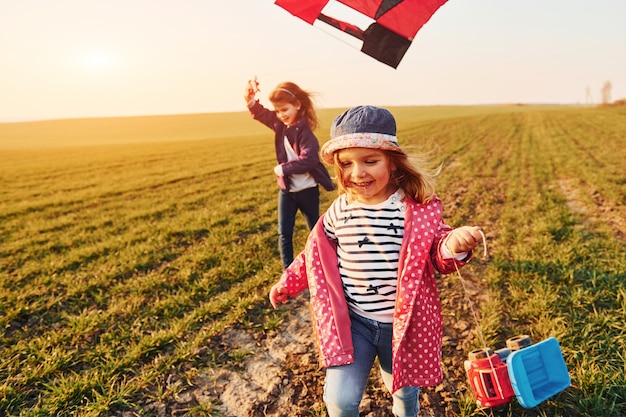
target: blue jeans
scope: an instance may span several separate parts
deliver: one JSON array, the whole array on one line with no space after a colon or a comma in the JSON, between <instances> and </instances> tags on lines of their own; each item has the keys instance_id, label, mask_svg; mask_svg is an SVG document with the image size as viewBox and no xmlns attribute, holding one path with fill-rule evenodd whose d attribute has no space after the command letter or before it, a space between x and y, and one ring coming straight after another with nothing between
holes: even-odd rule
<instances>
[{"instance_id":1,"label":"blue jeans","mask_svg":"<svg viewBox=\"0 0 626 417\"><path fill-rule=\"evenodd\" d=\"M391 370L392 366L392 324L379 322L351 313L352 323L351 327L354 349L355 362L351 364L327 368L324 390L324 399L329 417L358 417L360 403L367 384L370 372L376 357L378 357L383 381L387 389L391 392L392 380ZM392 394L393 402L393 414L400 417L416 417L419 410L419 387L405 387Z\"/></svg>"},{"instance_id":2,"label":"blue jeans","mask_svg":"<svg viewBox=\"0 0 626 417\"><path fill-rule=\"evenodd\" d=\"M278 226L279 246L283 268L287 268L292 262L294 258L293 239L293 234L297 212L299 209L303 214L309 230L313 228L319 217L319 212L320 196L319 187L315 186L298 192L290 192L280 189L278 197Z\"/></svg>"}]
</instances>

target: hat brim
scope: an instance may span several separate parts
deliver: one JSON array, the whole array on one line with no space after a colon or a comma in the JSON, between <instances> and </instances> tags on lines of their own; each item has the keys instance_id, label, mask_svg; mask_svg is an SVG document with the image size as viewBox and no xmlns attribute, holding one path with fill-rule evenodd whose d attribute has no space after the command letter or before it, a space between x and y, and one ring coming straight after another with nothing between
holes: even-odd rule
<instances>
[{"instance_id":1,"label":"hat brim","mask_svg":"<svg viewBox=\"0 0 626 417\"><path fill-rule=\"evenodd\" d=\"M378 133L350 133L334 138L323 145L320 152L320 156L324 162L330 165L334 164L334 153L339 150L350 148L368 148L395 152L405 154L405 153L397 144L397 140L396 136Z\"/></svg>"}]
</instances>

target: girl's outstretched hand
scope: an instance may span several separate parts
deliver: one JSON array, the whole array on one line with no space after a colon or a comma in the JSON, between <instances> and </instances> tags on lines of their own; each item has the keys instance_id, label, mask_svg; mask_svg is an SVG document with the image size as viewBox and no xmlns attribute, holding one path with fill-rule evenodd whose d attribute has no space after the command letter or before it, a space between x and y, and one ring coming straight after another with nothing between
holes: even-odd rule
<instances>
[{"instance_id":1,"label":"girl's outstretched hand","mask_svg":"<svg viewBox=\"0 0 626 417\"><path fill-rule=\"evenodd\" d=\"M479 244L482 238L481 230L479 226L463 226L453 230L445 242L446 246L451 252L455 253L470 252Z\"/></svg>"},{"instance_id":2,"label":"girl's outstretched hand","mask_svg":"<svg viewBox=\"0 0 626 417\"><path fill-rule=\"evenodd\" d=\"M259 90L258 89L258 82L255 77L254 81L249 79L245 89L244 97L245 101L249 104L253 102L256 96L256 94Z\"/></svg>"},{"instance_id":3,"label":"girl's outstretched hand","mask_svg":"<svg viewBox=\"0 0 626 417\"><path fill-rule=\"evenodd\" d=\"M275 284L270 291L269 298L272 305L277 310L279 303L285 303L288 298L288 294L286 289L280 284Z\"/></svg>"},{"instance_id":4,"label":"girl's outstretched hand","mask_svg":"<svg viewBox=\"0 0 626 417\"><path fill-rule=\"evenodd\" d=\"M249 81L245 88L244 99L246 102L247 103L252 102L250 101L254 100L256 94L254 90L250 88L250 86Z\"/></svg>"}]
</instances>

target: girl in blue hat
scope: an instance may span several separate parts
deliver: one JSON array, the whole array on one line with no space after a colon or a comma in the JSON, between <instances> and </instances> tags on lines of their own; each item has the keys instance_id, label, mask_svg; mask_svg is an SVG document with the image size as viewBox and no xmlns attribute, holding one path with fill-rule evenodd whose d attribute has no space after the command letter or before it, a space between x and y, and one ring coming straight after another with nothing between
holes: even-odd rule
<instances>
[{"instance_id":1,"label":"girl in blue hat","mask_svg":"<svg viewBox=\"0 0 626 417\"><path fill-rule=\"evenodd\" d=\"M310 291L311 311L322 364L326 369L324 400L330 417L359 416L359 406L373 365L378 357L384 383L392 395L394 416L416 417L419 410L419 387L436 385L441 382L442 321L441 308L434 271L444 274L454 272L472 258L472 252L482 237L479 227L466 226L453 229L442 220L442 204L433 191L436 172L411 162L397 142L395 119L388 110L370 106L357 106L336 117L330 131L331 140L321 148L322 159L335 168L339 195L311 231L305 248L283 273L280 280L270 291L270 301L274 307L308 287Z\"/></svg>"},{"instance_id":2,"label":"girl in blue hat","mask_svg":"<svg viewBox=\"0 0 626 417\"><path fill-rule=\"evenodd\" d=\"M313 131L319 125L310 94L291 82L280 83L270 94L269 99L274 107L274 112L262 106L256 98L257 89L249 82L244 98L253 117L274 131L274 142L277 164L274 169L279 190L278 199L278 227L279 245L283 269L293 261L293 234L297 212L301 211L310 230L319 218L320 194L318 184L330 191L334 189L329 173L319 159L319 143Z\"/></svg>"}]
</instances>

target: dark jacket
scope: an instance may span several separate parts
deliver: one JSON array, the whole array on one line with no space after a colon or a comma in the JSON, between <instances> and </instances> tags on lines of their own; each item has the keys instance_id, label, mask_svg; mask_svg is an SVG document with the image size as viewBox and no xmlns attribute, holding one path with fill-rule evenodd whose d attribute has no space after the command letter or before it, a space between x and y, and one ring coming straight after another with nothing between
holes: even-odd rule
<instances>
[{"instance_id":1,"label":"dark jacket","mask_svg":"<svg viewBox=\"0 0 626 417\"><path fill-rule=\"evenodd\" d=\"M284 177L277 176L277 182L280 188L289 190L288 175L310 173L314 179L328 191L334 190L334 186L327 170L319 159L319 142L305 119L301 119L294 125L289 127L279 120L274 111L265 108L258 101L249 109L254 119L266 125L275 132L274 142L277 162L282 166ZM284 136L287 137L291 145L298 156L297 160L289 161L284 145Z\"/></svg>"}]
</instances>

